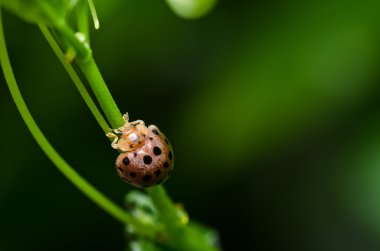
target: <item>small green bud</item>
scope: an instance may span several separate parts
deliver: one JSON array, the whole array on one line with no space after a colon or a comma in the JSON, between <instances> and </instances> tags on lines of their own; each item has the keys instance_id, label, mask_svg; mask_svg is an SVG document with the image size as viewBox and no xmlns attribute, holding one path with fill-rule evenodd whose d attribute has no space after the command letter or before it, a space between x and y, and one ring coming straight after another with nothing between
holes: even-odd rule
<instances>
[{"instance_id":1,"label":"small green bud","mask_svg":"<svg viewBox=\"0 0 380 251\"><path fill-rule=\"evenodd\" d=\"M211 11L215 5L217 1L218 0L166 0L167 3L173 11L175 13L179 16L183 18L190 19L194 19L199 18L205 15Z\"/></svg>"}]
</instances>

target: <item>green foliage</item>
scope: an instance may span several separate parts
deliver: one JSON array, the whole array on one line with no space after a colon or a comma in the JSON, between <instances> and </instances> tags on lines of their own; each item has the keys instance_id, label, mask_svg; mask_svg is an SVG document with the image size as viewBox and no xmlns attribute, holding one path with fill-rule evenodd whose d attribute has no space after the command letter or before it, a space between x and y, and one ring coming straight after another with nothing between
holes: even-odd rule
<instances>
[{"instance_id":1,"label":"green foliage","mask_svg":"<svg viewBox=\"0 0 380 251\"><path fill-rule=\"evenodd\" d=\"M152 199L144 193L137 191L132 191L127 194L127 195L125 199L125 204L126 208L131 214L134 217L140 221L147 225L161 225L162 223L160 222L158 212L152 201Z\"/></svg>"},{"instance_id":2,"label":"green foliage","mask_svg":"<svg viewBox=\"0 0 380 251\"><path fill-rule=\"evenodd\" d=\"M77 0L2 0L1 2L6 8L26 21L34 23L39 23L51 26L59 26L65 23L65 19L68 12L70 10L77 4Z\"/></svg>"},{"instance_id":3,"label":"green foliage","mask_svg":"<svg viewBox=\"0 0 380 251\"><path fill-rule=\"evenodd\" d=\"M26 21L36 24L49 26L56 29L58 35L62 37L62 44L66 47L64 48L67 53L67 58L71 59L75 57L84 61L89 59L91 52L86 40L82 40L76 36L74 32L68 25L66 21L66 18L69 12L76 6L77 2L76 0L24 0L3 0L2 4L9 10Z\"/></svg>"},{"instance_id":4,"label":"green foliage","mask_svg":"<svg viewBox=\"0 0 380 251\"><path fill-rule=\"evenodd\" d=\"M141 250L189 250L216 251L219 243L218 235L216 231L199 223L193 222L189 222L187 214L181 206L175 206L170 202L165 203L166 198L165 195L162 195L163 189L159 188L149 188L150 197L141 192L133 191L128 194L125 199L126 208L132 216L147 226L155 226L160 231L155 241L156 246L152 240L142 237L135 233L133 226L126 225L127 243L128 250L139 250L138 248L142 248ZM156 199L164 201L164 203L154 203ZM178 218L180 222L176 222Z\"/></svg>"},{"instance_id":5,"label":"green foliage","mask_svg":"<svg viewBox=\"0 0 380 251\"><path fill-rule=\"evenodd\" d=\"M190 19L194 19L202 17L209 13L217 3L217 0L166 0L166 1L172 10L179 16L183 18Z\"/></svg>"},{"instance_id":6,"label":"green foliage","mask_svg":"<svg viewBox=\"0 0 380 251\"><path fill-rule=\"evenodd\" d=\"M162 230L162 222L160 221L158 212L153 203L150 197L143 193L138 191L132 191L127 194L125 201L125 206L127 211L129 211L132 216L147 225L154 226L161 226ZM127 224L126 227L126 239L127 241L126 246L126 250L131 251L145 250L148 251L159 251L163 249L157 248L157 244L153 241L146 238L141 237L134 230L134 228Z\"/></svg>"}]
</instances>

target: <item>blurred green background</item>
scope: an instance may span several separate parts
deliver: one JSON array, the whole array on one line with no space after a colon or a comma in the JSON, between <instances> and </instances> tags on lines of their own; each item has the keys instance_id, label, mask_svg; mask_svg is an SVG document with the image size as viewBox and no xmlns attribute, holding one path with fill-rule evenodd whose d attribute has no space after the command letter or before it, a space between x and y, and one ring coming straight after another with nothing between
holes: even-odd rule
<instances>
[{"instance_id":1,"label":"blurred green background","mask_svg":"<svg viewBox=\"0 0 380 251\"><path fill-rule=\"evenodd\" d=\"M164 1L143 0L96 0L101 26L100 31L94 32L91 40L95 58L120 108L129 113L132 120L143 119L148 124L157 124L173 143L176 157L175 172L165 185L173 199L184 204L192 218L219 229L224 250L308 250L380 251L380 1L357 1L220 1L215 10L203 19L191 21L181 19L173 14ZM0 148L0 250L122 250L124 246L123 227L86 198L63 177L41 151L27 130L1 77L0 82L0 130L3 134ZM6 12L4 16L5 30L11 59L20 88L33 115L50 141L67 161L93 184L111 198L121 204L126 193L131 187L119 180L114 169L115 153L60 64L37 28Z\"/></svg>"}]
</instances>

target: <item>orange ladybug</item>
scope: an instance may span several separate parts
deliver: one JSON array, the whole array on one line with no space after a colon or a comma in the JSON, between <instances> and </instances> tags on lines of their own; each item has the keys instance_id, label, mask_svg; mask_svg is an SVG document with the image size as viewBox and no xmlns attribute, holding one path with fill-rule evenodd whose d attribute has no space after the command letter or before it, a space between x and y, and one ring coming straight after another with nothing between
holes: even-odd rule
<instances>
[{"instance_id":1,"label":"orange ladybug","mask_svg":"<svg viewBox=\"0 0 380 251\"><path fill-rule=\"evenodd\" d=\"M116 169L119 176L125 181L137 187L144 188L156 185L165 181L169 176L173 169L174 160L173 151L171 145L163 133L154 125L146 127L144 122L140 120L129 122L128 113L123 116L125 123L123 126L117 129L112 129L113 133L108 133L107 137L114 139L111 145L113 148L122 152L116 160Z\"/></svg>"}]
</instances>

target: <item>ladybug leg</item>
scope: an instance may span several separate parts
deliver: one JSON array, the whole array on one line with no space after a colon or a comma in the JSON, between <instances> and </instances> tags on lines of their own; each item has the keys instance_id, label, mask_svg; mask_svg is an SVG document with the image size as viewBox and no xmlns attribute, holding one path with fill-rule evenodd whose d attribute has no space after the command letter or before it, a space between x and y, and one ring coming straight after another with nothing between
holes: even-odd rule
<instances>
[{"instance_id":1,"label":"ladybug leg","mask_svg":"<svg viewBox=\"0 0 380 251\"><path fill-rule=\"evenodd\" d=\"M122 128L128 125L136 125L140 124L145 125L144 121L142 120L138 120L131 122L129 122L129 114L127 113L126 112L123 116L123 120L125 121L125 124Z\"/></svg>"},{"instance_id":2,"label":"ladybug leg","mask_svg":"<svg viewBox=\"0 0 380 251\"><path fill-rule=\"evenodd\" d=\"M145 125L144 121L142 120L137 120L129 123L131 124L130 125L136 126L137 125Z\"/></svg>"},{"instance_id":3,"label":"ladybug leg","mask_svg":"<svg viewBox=\"0 0 380 251\"><path fill-rule=\"evenodd\" d=\"M125 127L122 127L118 129L112 129L112 130L116 136L119 135L121 135L124 128Z\"/></svg>"},{"instance_id":4,"label":"ladybug leg","mask_svg":"<svg viewBox=\"0 0 380 251\"><path fill-rule=\"evenodd\" d=\"M129 123L129 117L128 112L123 115L123 119L127 125L128 121Z\"/></svg>"},{"instance_id":5,"label":"ladybug leg","mask_svg":"<svg viewBox=\"0 0 380 251\"><path fill-rule=\"evenodd\" d=\"M119 138L116 134L112 133L107 133L106 136L111 139L114 138L113 142L111 144L112 148L116 149L120 148L118 146L118 142Z\"/></svg>"}]
</instances>

